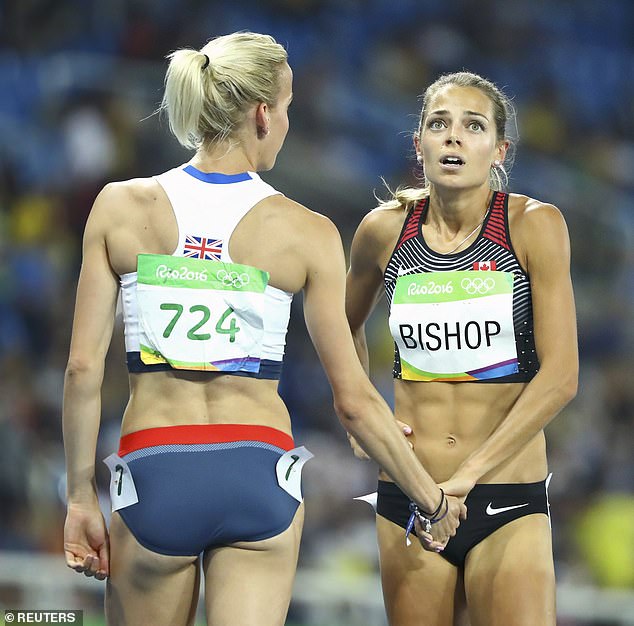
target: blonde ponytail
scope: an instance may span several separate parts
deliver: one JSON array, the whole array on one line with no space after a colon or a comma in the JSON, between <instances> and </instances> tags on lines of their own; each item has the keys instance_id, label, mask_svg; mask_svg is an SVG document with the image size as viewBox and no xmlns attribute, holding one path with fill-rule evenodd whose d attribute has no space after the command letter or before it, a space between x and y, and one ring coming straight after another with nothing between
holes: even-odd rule
<instances>
[{"instance_id":1,"label":"blonde ponytail","mask_svg":"<svg viewBox=\"0 0 634 626\"><path fill-rule=\"evenodd\" d=\"M219 143L233 136L244 120L246 112L251 105L262 102L275 106L279 90L279 75L288 58L284 48L268 35L246 32L240 32L211 39L200 51L189 49L180 49L168 55L169 63L165 79L165 90L160 110L167 113L170 130L184 147L196 150L205 143Z\"/></svg>"}]
</instances>

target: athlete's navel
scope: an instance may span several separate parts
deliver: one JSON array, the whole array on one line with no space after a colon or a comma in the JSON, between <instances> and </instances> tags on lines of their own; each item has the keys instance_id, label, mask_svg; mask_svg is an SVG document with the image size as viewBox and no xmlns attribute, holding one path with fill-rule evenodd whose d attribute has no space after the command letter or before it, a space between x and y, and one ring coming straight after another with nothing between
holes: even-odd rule
<instances>
[{"instance_id":1,"label":"athlete's navel","mask_svg":"<svg viewBox=\"0 0 634 626\"><path fill-rule=\"evenodd\" d=\"M457 442L456 438L452 435L447 435L446 440L446 442L447 446L451 448L455 446Z\"/></svg>"}]
</instances>

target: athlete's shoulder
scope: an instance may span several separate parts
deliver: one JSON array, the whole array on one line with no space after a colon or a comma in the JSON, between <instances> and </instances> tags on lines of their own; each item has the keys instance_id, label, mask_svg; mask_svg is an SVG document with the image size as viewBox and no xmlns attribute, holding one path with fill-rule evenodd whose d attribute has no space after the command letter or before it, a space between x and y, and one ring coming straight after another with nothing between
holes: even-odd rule
<instances>
[{"instance_id":1,"label":"athlete's shoulder","mask_svg":"<svg viewBox=\"0 0 634 626\"><path fill-rule=\"evenodd\" d=\"M165 194L158 182L152 178L136 178L127 180L107 183L98 194L91 209L89 220L100 223L105 226L129 224L142 216L147 216L161 202L165 202Z\"/></svg>"},{"instance_id":2,"label":"athlete's shoulder","mask_svg":"<svg viewBox=\"0 0 634 626\"><path fill-rule=\"evenodd\" d=\"M98 203L126 203L128 206L134 204L141 206L149 204L157 201L161 194L162 189L159 183L153 178L135 178L123 181L111 182L105 185L97 197Z\"/></svg>"},{"instance_id":3,"label":"athlete's shoulder","mask_svg":"<svg viewBox=\"0 0 634 626\"><path fill-rule=\"evenodd\" d=\"M526 219L535 221L540 220L559 220L564 218L559 208L554 205L523 194L511 193L509 196L509 217L512 218Z\"/></svg>"},{"instance_id":4,"label":"athlete's shoulder","mask_svg":"<svg viewBox=\"0 0 634 626\"><path fill-rule=\"evenodd\" d=\"M389 205L379 205L366 213L359 224L358 230L380 237L391 234L396 230L400 231L408 213L407 206L391 204Z\"/></svg>"},{"instance_id":5,"label":"athlete's shoulder","mask_svg":"<svg viewBox=\"0 0 634 626\"><path fill-rule=\"evenodd\" d=\"M402 206L383 206L379 205L366 213L359 224L355 236L356 239L361 239L368 243L373 243L381 245L391 242L398 237L408 213L407 209Z\"/></svg>"},{"instance_id":6,"label":"athlete's shoulder","mask_svg":"<svg viewBox=\"0 0 634 626\"><path fill-rule=\"evenodd\" d=\"M267 218L278 219L285 222L290 226L303 229L314 228L327 231L336 228L333 222L326 216L313 210L286 196L281 194L277 194L268 197L261 202L261 208L267 216Z\"/></svg>"},{"instance_id":7,"label":"athlete's shoulder","mask_svg":"<svg viewBox=\"0 0 634 626\"><path fill-rule=\"evenodd\" d=\"M528 250L536 250L546 247L565 246L568 238L567 226L562 212L557 206L525 195L517 194L509 194L509 222L515 247L518 252L528 255Z\"/></svg>"},{"instance_id":8,"label":"athlete's shoulder","mask_svg":"<svg viewBox=\"0 0 634 626\"><path fill-rule=\"evenodd\" d=\"M403 205L387 204L381 204L371 210L364 216L363 221L368 221L372 223L385 224L394 221L398 222L399 220L402 223L408 213L408 207Z\"/></svg>"}]
</instances>

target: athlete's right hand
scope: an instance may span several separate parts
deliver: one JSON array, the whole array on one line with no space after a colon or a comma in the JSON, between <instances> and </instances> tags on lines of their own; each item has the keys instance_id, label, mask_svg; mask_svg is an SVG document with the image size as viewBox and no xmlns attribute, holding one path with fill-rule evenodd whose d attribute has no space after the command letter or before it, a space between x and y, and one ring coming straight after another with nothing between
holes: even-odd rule
<instances>
[{"instance_id":1,"label":"athlete's right hand","mask_svg":"<svg viewBox=\"0 0 634 626\"><path fill-rule=\"evenodd\" d=\"M363 460L369 460L370 458L351 434L347 433L348 440L355 456L356 457ZM405 437L410 436L413 432L411 427L400 420L396 420L398 425ZM410 447L413 448L413 444L409 441Z\"/></svg>"},{"instance_id":2,"label":"athlete's right hand","mask_svg":"<svg viewBox=\"0 0 634 626\"><path fill-rule=\"evenodd\" d=\"M445 495L447 502L447 513L441 520L436 523L432 524L431 533L426 532L421 522L417 518L415 521L415 529L423 548L428 551L441 552L451 537L455 535L461 519L466 519L467 515L467 509L463 502L459 499L450 495Z\"/></svg>"},{"instance_id":3,"label":"athlete's right hand","mask_svg":"<svg viewBox=\"0 0 634 626\"><path fill-rule=\"evenodd\" d=\"M108 534L103 516L96 501L94 504L68 504L67 513L64 529L64 549L67 566L88 577L94 577L99 580L105 579L109 574L109 545Z\"/></svg>"}]
</instances>

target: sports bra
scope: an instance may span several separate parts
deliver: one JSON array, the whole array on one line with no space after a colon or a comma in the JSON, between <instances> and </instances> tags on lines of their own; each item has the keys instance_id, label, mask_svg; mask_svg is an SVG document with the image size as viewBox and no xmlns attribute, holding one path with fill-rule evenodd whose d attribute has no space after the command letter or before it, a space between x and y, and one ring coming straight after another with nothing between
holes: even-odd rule
<instances>
[{"instance_id":1,"label":"sports bra","mask_svg":"<svg viewBox=\"0 0 634 626\"><path fill-rule=\"evenodd\" d=\"M178 245L171 255L138 255L142 257L163 259L183 265L183 274L187 274L185 264L196 264L196 269L202 267L205 275L209 271L231 284L231 267L223 264L233 264L229 251L229 244L233 231L248 211L263 199L280 193L253 172L231 175L201 172L191 165L182 165L155 177L166 193L174 212L178 229ZM227 360L218 366L225 374L270 379L280 379L293 294L266 284L259 296L257 355L239 360ZM144 331L140 327L139 297L143 286L139 284L139 271L134 271L120 276L127 362L128 370L133 373L173 370L171 363L146 357L141 339ZM225 318L217 322L216 327L232 341L235 337L235 323ZM195 323L190 332L192 339L205 338L209 333L204 333L205 327L194 333L198 327ZM164 264L158 265L157 275L168 276L175 273ZM249 300L242 311L243 319L249 319ZM205 313L199 305L198 317L191 318L202 322ZM203 369L185 365L182 369ZM189 276L196 276L201 272L189 272ZM210 319L211 331L215 320ZM249 271L256 269L241 266ZM182 262L172 257L182 257ZM242 285L234 280L233 285ZM167 326L165 332L173 330Z\"/></svg>"},{"instance_id":2,"label":"sports bra","mask_svg":"<svg viewBox=\"0 0 634 626\"><path fill-rule=\"evenodd\" d=\"M530 381L540 368L535 348L530 280L518 260L511 243L508 221L508 194L494 191L488 212L478 236L471 245L458 253L442 254L431 249L425 242L423 228L428 208L428 198L423 198L410 209L384 273L384 286L390 309L390 328L395 344L393 376L399 379L419 381L478 382L502 383Z\"/></svg>"}]
</instances>

